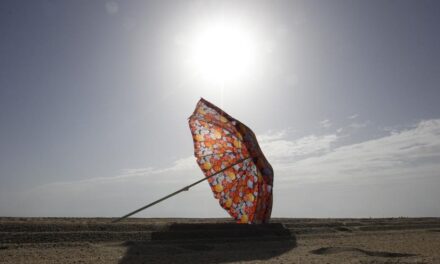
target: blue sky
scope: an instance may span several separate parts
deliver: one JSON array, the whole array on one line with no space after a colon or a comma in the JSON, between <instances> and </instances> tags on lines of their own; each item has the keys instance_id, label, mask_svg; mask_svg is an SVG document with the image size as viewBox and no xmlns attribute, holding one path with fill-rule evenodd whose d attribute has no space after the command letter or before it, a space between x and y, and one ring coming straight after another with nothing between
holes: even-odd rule
<instances>
[{"instance_id":1,"label":"blue sky","mask_svg":"<svg viewBox=\"0 0 440 264\"><path fill-rule=\"evenodd\" d=\"M0 196L0 216L118 216L203 177L192 156L193 148L187 120L200 96L221 106L230 114L251 127L260 139L262 148L275 171L273 216L301 217L422 216L439 216L440 158L440 4L435 1L125 1L3 1L0 5ZM255 58L247 76L228 82L205 80L190 67L192 38L200 27L207 27L220 21L239 25L254 38ZM207 184L203 184L138 216L226 217L213 198Z\"/></svg>"}]
</instances>

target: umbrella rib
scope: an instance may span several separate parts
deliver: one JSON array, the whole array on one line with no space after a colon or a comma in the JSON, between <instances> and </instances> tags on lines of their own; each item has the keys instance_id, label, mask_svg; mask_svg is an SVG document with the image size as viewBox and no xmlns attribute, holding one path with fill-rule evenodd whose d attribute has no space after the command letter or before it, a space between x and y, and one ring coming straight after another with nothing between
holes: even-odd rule
<instances>
[{"instance_id":1,"label":"umbrella rib","mask_svg":"<svg viewBox=\"0 0 440 264\"><path fill-rule=\"evenodd\" d=\"M206 178L199 181L202 181L208 179L221 173L231 168L236 165L241 163L247 160L253 158L250 156L239 160L233 164L228 166L225 168L209 176L205 177Z\"/></svg>"},{"instance_id":2,"label":"umbrella rib","mask_svg":"<svg viewBox=\"0 0 440 264\"><path fill-rule=\"evenodd\" d=\"M229 151L231 152L218 153L214 153L203 155L195 155L197 159L198 158L202 158L216 155L223 156L226 154L234 154L239 155L240 153Z\"/></svg>"},{"instance_id":3,"label":"umbrella rib","mask_svg":"<svg viewBox=\"0 0 440 264\"><path fill-rule=\"evenodd\" d=\"M130 216L150 207L163 201L183 191L187 191L192 187L208 179L225 171L230 168L247 160L253 158L249 156L249 157L238 160L237 162L219 171L212 175L203 178L195 182L176 191L153 202L138 209L123 216L112 221L112 223L115 223L120 221Z\"/></svg>"}]
</instances>

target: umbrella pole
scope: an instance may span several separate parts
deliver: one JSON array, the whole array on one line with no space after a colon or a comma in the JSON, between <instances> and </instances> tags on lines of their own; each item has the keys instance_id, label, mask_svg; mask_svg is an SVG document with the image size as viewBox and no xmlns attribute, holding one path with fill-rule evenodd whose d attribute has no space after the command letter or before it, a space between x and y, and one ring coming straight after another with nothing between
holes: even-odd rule
<instances>
[{"instance_id":1,"label":"umbrella pole","mask_svg":"<svg viewBox=\"0 0 440 264\"><path fill-rule=\"evenodd\" d=\"M189 189L190 188L199 183L209 178L206 177L202 179L195 182L194 183L184 187L170 194L151 203L134 211L123 216L111 222L115 223L120 221L132 215L150 207L167 199L183 191L188 191Z\"/></svg>"},{"instance_id":2,"label":"umbrella pole","mask_svg":"<svg viewBox=\"0 0 440 264\"><path fill-rule=\"evenodd\" d=\"M205 177L195 182L176 191L153 202L138 209L123 216L112 221L112 223L115 223L120 221L130 216L150 207L163 201L169 198L178 194L183 191L187 191L192 187L216 175L225 171L233 166L242 162L250 158L251 157L247 157L249 158L242 159L237 162L214 174L207 177Z\"/></svg>"}]
</instances>

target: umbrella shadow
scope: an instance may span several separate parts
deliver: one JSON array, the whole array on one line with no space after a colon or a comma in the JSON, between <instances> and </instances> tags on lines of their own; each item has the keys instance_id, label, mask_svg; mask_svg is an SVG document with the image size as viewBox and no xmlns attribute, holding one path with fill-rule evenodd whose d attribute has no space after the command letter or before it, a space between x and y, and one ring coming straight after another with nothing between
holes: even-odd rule
<instances>
[{"instance_id":1,"label":"umbrella shadow","mask_svg":"<svg viewBox=\"0 0 440 264\"><path fill-rule=\"evenodd\" d=\"M178 224L170 226L168 230L153 233L150 241L128 241L123 244L127 247L126 253L120 261L119 264L134 263L216 263L237 261L266 260L282 254L296 247L296 237L280 224L254 225L222 224Z\"/></svg>"}]
</instances>

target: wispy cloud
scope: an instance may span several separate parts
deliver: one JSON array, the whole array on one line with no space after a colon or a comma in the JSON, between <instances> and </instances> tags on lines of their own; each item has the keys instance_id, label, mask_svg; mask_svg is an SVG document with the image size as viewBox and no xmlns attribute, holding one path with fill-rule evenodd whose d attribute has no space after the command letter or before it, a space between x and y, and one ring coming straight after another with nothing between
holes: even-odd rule
<instances>
[{"instance_id":1,"label":"wispy cloud","mask_svg":"<svg viewBox=\"0 0 440 264\"><path fill-rule=\"evenodd\" d=\"M321 127L326 128L330 128L332 125L331 121L328 119L326 119L319 122L319 123Z\"/></svg>"},{"instance_id":2,"label":"wispy cloud","mask_svg":"<svg viewBox=\"0 0 440 264\"><path fill-rule=\"evenodd\" d=\"M347 126L350 128L355 129L357 129L364 128L371 124L371 121L367 120L368 121L360 122L353 122Z\"/></svg>"},{"instance_id":3,"label":"wispy cloud","mask_svg":"<svg viewBox=\"0 0 440 264\"><path fill-rule=\"evenodd\" d=\"M408 175L409 171L413 172L411 177L436 176L440 170L440 120L429 120L421 122L412 128L393 133L381 138L370 140L363 142L344 146L336 148L320 156L303 159L293 163L287 163L280 167L282 172L279 178L286 182L309 181L340 181L345 179L368 180L372 181L380 177L382 178L390 176L397 177L400 175Z\"/></svg>"},{"instance_id":4,"label":"wispy cloud","mask_svg":"<svg viewBox=\"0 0 440 264\"><path fill-rule=\"evenodd\" d=\"M280 131L273 132L275 131L268 131L267 133L259 135L257 135L257 138L260 143L270 142L276 140L282 139L286 136L287 132L286 130L280 130Z\"/></svg>"},{"instance_id":5,"label":"wispy cloud","mask_svg":"<svg viewBox=\"0 0 440 264\"><path fill-rule=\"evenodd\" d=\"M358 118L359 115L358 114L354 114L350 116L349 115L348 119L354 119Z\"/></svg>"},{"instance_id":6,"label":"wispy cloud","mask_svg":"<svg viewBox=\"0 0 440 264\"><path fill-rule=\"evenodd\" d=\"M293 140L289 140L284 138L275 138L261 142L260 143L262 149L265 154L272 162L276 163L280 163L291 162L294 160L302 159L302 158L313 155L321 155L326 152L330 151L331 144L337 141L338 137L336 134L330 134L321 136L311 135L307 136L297 139Z\"/></svg>"}]
</instances>

